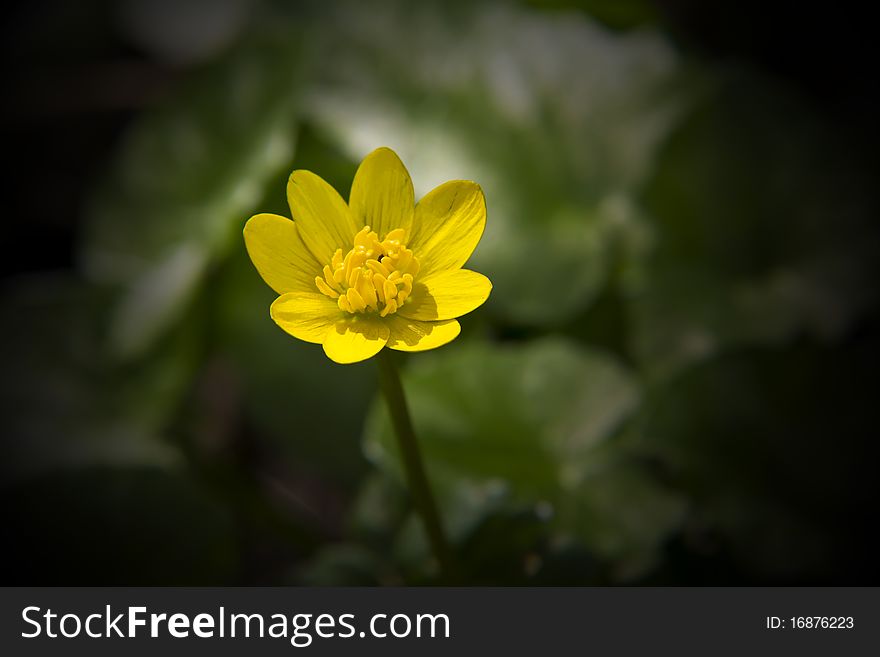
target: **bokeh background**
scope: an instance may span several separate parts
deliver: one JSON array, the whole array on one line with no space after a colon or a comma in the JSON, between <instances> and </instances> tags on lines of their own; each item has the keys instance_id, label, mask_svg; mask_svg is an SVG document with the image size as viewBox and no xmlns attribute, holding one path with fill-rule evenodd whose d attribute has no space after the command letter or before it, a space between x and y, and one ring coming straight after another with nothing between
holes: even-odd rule
<instances>
[{"instance_id":1,"label":"bokeh background","mask_svg":"<svg viewBox=\"0 0 880 657\"><path fill-rule=\"evenodd\" d=\"M407 392L446 522L469 584L878 584L876 521L878 314L877 82L872 27L851 3L547 0L504 2L41 1L10 5L3 23L3 129L2 388L3 581L7 584L421 584L435 582L435 567L406 498L372 363L342 367L280 331L267 315L274 296L248 261L240 232L248 216L262 211L286 214L285 181L292 168L312 169L347 195L356 164L377 145L394 147L411 171L418 196L450 178L476 179L486 190L490 219L472 265L495 282L490 302L464 320L462 337L445 349L401 358Z\"/></svg>"}]
</instances>

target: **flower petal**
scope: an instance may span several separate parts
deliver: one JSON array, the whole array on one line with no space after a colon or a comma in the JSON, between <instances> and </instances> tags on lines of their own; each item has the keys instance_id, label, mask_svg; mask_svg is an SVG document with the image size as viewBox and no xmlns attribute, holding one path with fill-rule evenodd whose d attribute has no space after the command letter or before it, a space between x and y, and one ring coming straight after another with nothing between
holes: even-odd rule
<instances>
[{"instance_id":1,"label":"flower petal","mask_svg":"<svg viewBox=\"0 0 880 657\"><path fill-rule=\"evenodd\" d=\"M458 317L474 310L487 300L493 285L484 275L465 269L460 269L436 274L415 284L412 293L398 313L407 318L427 321L446 320Z\"/></svg>"},{"instance_id":2,"label":"flower petal","mask_svg":"<svg viewBox=\"0 0 880 657\"><path fill-rule=\"evenodd\" d=\"M277 298L270 307L270 314L272 318L281 328L294 337L307 342L321 344L340 318L341 312L338 308L336 302L322 294L314 293L292 292L283 295Z\"/></svg>"},{"instance_id":3,"label":"flower petal","mask_svg":"<svg viewBox=\"0 0 880 657\"><path fill-rule=\"evenodd\" d=\"M271 214L259 214L250 218L244 228L244 237L247 250L253 263L263 279L270 287L280 294L296 291L315 292L315 276L320 273L321 267L301 239L297 226L293 221L282 216Z\"/></svg>"},{"instance_id":4,"label":"flower petal","mask_svg":"<svg viewBox=\"0 0 880 657\"><path fill-rule=\"evenodd\" d=\"M390 336L387 346L392 349L403 351L423 351L443 346L457 337L460 332L460 324L455 320L429 322L411 319L396 314L389 317L388 323L390 331Z\"/></svg>"},{"instance_id":5,"label":"flower petal","mask_svg":"<svg viewBox=\"0 0 880 657\"><path fill-rule=\"evenodd\" d=\"M342 248L344 253L351 248L357 229L348 206L333 187L314 173L304 170L296 170L290 176L287 187L288 202L303 241L321 265L329 263L334 253L338 248Z\"/></svg>"},{"instance_id":6,"label":"flower petal","mask_svg":"<svg viewBox=\"0 0 880 657\"><path fill-rule=\"evenodd\" d=\"M389 338L389 328L385 322L376 318L357 317L353 319L347 318L338 320L335 325L327 334L323 343L325 353L332 360L341 364L348 364L365 360L377 354L386 344Z\"/></svg>"},{"instance_id":7,"label":"flower petal","mask_svg":"<svg viewBox=\"0 0 880 657\"><path fill-rule=\"evenodd\" d=\"M358 227L369 226L383 239L388 232L401 227L409 235L413 223L414 203L413 185L409 174L401 161L393 151L383 147L372 151L361 163L355 175L350 192L350 205L352 214Z\"/></svg>"},{"instance_id":8,"label":"flower petal","mask_svg":"<svg viewBox=\"0 0 880 657\"><path fill-rule=\"evenodd\" d=\"M486 207L483 192L478 184L468 181L450 181L439 186L423 197L415 208L412 236L407 246L412 249L420 264L420 271L423 278L441 271L458 269L463 266L475 249L482 235L486 221Z\"/></svg>"}]
</instances>

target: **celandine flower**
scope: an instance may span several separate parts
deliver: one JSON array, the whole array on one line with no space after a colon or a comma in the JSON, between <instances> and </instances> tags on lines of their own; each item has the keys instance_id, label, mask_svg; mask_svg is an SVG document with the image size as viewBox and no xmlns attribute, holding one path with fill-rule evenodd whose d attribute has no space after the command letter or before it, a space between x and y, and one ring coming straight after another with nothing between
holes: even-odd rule
<instances>
[{"instance_id":1,"label":"celandine flower","mask_svg":"<svg viewBox=\"0 0 880 657\"><path fill-rule=\"evenodd\" d=\"M399 158L389 148L379 148L368 155L356 170L348 205L324 179L304 169L292 172L286 191L294 221L274 214L259 214L249 219L243 231L248 252L264 281L280 294L269 310L274 321L290 335L308 342L322 344L327 356L338 363L354 363L374 356L385 346L402 351L421 351L442 346L457 337L461 325L454 319L475 309L488 298L492 285L484 275L462 268L480 240L485 225L486 209L481 187L470 181L450 181L436 188L415 204L412 180Z\"/></svg>"}]
</instances>

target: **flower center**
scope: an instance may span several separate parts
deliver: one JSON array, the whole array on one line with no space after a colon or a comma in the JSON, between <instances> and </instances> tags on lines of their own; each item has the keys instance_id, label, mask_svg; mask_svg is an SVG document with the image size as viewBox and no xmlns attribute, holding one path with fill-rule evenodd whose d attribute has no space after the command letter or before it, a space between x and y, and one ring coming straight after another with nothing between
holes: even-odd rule
<instances>
[{"instance_id":1,"label":"flower center","mask_svg":"<svg viewBox=\"0 0 880 657\"><path fill-rule=\"evenodd\" d=\"M315 282L319 291L337 301L340 310L350 313L378 312L380 316L384 317L397 311L404 303L412 291L414 276L418 273L419 264L404 242L407 233L402 229L391 230L381 242L377 233L366 226L355 236L353 248L343 257L342 249L337 249L329 265L323 267L323 276L317 276Z\"/></svg>"}]
</instances>

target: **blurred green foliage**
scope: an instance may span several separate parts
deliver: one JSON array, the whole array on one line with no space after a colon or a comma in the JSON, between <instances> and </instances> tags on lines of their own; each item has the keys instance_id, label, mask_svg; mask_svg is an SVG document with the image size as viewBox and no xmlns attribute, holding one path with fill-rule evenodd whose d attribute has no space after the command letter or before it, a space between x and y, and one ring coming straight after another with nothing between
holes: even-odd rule
<instances>
[{"instance_id":1,"label":"blurred green foliage","mask_svg":"<svg viewBox=\"0 0 880 657\"><path fill-rule=\"evenodd\" d=\"M311 168L345 194L359 158L378 145L392 146L408 164L419 195L449 178L476 179L488 194L489 224L473 263L495 283L488 306L463 321L464 333L451 347L405 359L405 385L443 513L469 582L484 584L748 581L798 581L836 575L830 565L859 538L832 508L859 509L857 495L840 483L860 470L858 420L870 406L867 390L836 387L877 345L857 348L838 361L835 350L875 307L874 197L854 151L792 94L749 71L707 68L677 52L651 23L656 17L640 3L583 2L605 25L559 3L352 3L262 4L237 42L134 124L88 206L79 273L66 279L36 277L3 298L20 322L2 325L3 358L16 382L3 395L11 430L2 472L17 500L14 527L30 515L89 519L41 527L27 540L75 546L50 574L65 582L84 582L69 569L84 568L92 583L430 583L435 572L418 525L409 509L384 408L376 396L372 363L341 367L279 331L267 314L273 296L249 263L239 234L247 217L261 210L285 214L284 183L291 168ZM822 424L835 399L850 413L853 431ZM821 448L833 434L837 449Z\"/></svg>"},{"instance_id":2,"label":"blurred green foliage","mask_svg":"<svg viewBox=\"0 0 880 657\"><path fill-rule=\"evenodd\" d=\"M130 357L147 348L191 301L209 265L238 245L233 227L261 199L268 180L291 160L295 146L295 105L301 85L298 81L300 54L299 42L289 34L256 38L205 71L193 82L182 88L174 101L145 116L131 131L89 209L82 258L85 272L98 283L122 288L109 328L113 351Z\"/></svg>"},{"instance_id":3,"label":"blurred green foliage","mask_svg":"<svg viewBox=\"0 0 880 657\"><path fill-rule=\"evenodd\" d=\"M544 525L542 533L556 536L564 544L574 542L613 562L620 571L632 574L648 564L658 545L679 523L684 500L652 480L614 439L639 404L639 386L626 369L609 356L557 339L540 339L521 346L491 347L484 344L461 345L415 362L405 382L431 478L440 496L444 517L453 535L464 541L483 526L488 515L507 509L528 509ZM366 454L400 479L396 445L384 407L378 406L367 427ZM549 555L533 554L532 559L553 558L556 546L549 546ZM474 572L472 578L485 577L485 572Z\"/></svg>"}]
</instances>

